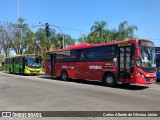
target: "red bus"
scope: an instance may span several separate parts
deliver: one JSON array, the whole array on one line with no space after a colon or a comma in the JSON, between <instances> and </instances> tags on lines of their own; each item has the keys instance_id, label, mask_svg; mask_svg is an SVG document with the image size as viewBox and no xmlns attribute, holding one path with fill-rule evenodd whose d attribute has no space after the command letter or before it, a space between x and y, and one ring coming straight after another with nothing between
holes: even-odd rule
<instances>
[{"instance_id":1,"label":"red bus","mask_svg":"<svg viewBox=\"0 0 160 120\"><path fill-rule=\"evenodd\" d=\"M118 83L135 84L150 84L156 82L156 62L155 47L153 42L148 40L140 39L142 40L132 39L128 40L111 42L100 44L91 44L87 43L68 46L67 48L53 51L46 51L45 68L46 74L52 76L61 77L62 80L66 80L69 78L75 79L96 80L101 81L104 85L109 86L114 86Z\"/></svg>"}]
</instances>

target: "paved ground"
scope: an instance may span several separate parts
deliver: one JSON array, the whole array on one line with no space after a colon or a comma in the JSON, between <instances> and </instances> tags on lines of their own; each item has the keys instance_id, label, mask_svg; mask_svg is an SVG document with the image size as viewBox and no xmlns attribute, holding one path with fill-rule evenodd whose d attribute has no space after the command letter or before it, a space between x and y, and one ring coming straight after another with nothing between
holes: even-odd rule
<instances>
[{"instance_id":1,"label":"paved ground","mask_svg":"<svg viewBox=\"0 0 160 120\"><path fill-rule=\"evenodd\" d=\"M101 83L93 82L88 82L81 80L78 81L74 80L66 81L54 80L49 77L45 76L22 76L11 74L0 72L0 111L160 111L160 83L149 85L133 86L125 87L121 85L116 87L117 88L112 88L101 86ZM75 118L78 119L118 119L116 118ZM62 118L69 120L74 118ZM44 119L54 119L52 118L41 118ZM151 118L143 118L139 118L142 119L151 119ZM124 118L127 119L136 119L134 118ZM153 120L158 118L152 118ZM59 118L53 118L56 119L61 119Z\"/></svg>"}]
</instances>

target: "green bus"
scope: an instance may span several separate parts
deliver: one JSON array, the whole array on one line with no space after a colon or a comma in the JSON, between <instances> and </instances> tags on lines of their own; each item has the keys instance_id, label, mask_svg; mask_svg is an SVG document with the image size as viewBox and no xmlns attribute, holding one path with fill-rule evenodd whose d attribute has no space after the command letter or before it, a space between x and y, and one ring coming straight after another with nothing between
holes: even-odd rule
<instances>
[{"instance_id":1,"label":"green bus","mask_svg":"<svg viewBox=\"0 0 160 120\"><path fill-rule=\"evenodd\" d=\"M42 74L42 57L34 54L25 54L23 55L17 55L9 57L6 57L5 60L4 67L4 71L8 71L10 73L25 74L31 75L32 74Z\"/></svg>"}]
</instances>

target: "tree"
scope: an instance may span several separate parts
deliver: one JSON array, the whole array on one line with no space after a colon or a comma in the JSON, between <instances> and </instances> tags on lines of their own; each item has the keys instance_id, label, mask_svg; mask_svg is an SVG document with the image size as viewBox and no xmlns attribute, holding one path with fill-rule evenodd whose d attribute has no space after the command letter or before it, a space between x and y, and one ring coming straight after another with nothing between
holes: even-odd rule
<instances>
[{"instance_id":1,"label":"tree","mask_svg":"<svg viewBox=\"0 0 160 120\"><path fill-rule=\"evenodd\" d=\"M11 44L11 40L13 39L11 39L13 35L11 31L12 31L12 26L11 28L12 23L8 22L2 22L4 23L0 23L0 27L2 30L0 33L0 43L1 49L4 53L6 58L7 57L8 57L10 52Z\"/></svg>"},{"instance_id":2,"label":"tree","mask_svg":"<svg viewBox=\"0 0 160 120\"><path fill-rule=\"evenodd\" d=\"M97 32L91 32L87 37L86 41L84 42L97 44L99 43L102 43L104 39L99 38L99 33Z\"/></svg>"},{"instance_id":3,"label":"tree","mask_svg":"<svg viewBox=\"0 0 160 120\"><path fill-rule=\"evenodd\" d=\"M27 54L33 54L33 52L35 48L34 34L30 29L27 29L25 32L25 36L23 38L25 42L24 45L24 51L25 49L24 53Z\"/></svg>"},{"instance_id":4,"label":"tree","mask_svg":"<svg viewBox=\"0 0 160 120\"><path fill-rule=\"evenodd\" d=\"M102 42L110 42L114 40L114 36L115 34L113 30L105 30L104 33L105 41Z\"/></svg>"},{"instance_id":5,"label":"tree","mask_svg":"<svg viewBox=\"0 0 160 120\"><path fill-rule=\"evenodd\" d=\"M137 32L138 30L137 26L133 25L128 25L128 23L129 22L125 21L121 23L120 22L117 34L117 38L116 39L118 40L122 40L135 37L134 34L135 29Z\"/></svg>"},{"instance_id":6,"label":"tree","mask_svg":"<svg viewBox=\"0 0 160 120\"><path fill-rule=\"evenodd\" d=\"M53 50L58 48L59 44L58 45L57 35L55 34L55 30L50 28L49 29L49 33L50 33L48 37L48 40L47 38L45 29L40 28L37 32L36 31L34 35L35 45L35 49L36 53L38 53L42 55L42 56L46 54L45 53L46 51L51 49Z\"/></svg>"},{"instance_id":7,"label":"tree","mask_svg":"<svg viewBox=\"0 0 160 120\"><path fill-rule=\"evenodd\" d=\"M44 29L41 28L39 29L38 30L34 35L34 38L35 42L34 40L35 50L37 54L39 50L40 52L41 54L42 52L42 56L45 52L46 50L47 52L47 48L49 44L50 43L46 43L48 42L46 35L46 33Z\"/></svg>"},{"instance_id":8,"label":"tree","mask_svg":"<svg viewBox=\"0 0 160 120\"><path fill-rule=\"evenodd\" d=\"M33 41L33 32L29 29L27 24L23 23L24 21L24 19L20 18L19 20L19 24L12 24L12 29L13 29L12 31L14 35L12 39L12 48L15 50L16 54L23 54L27 49L30 43L31 44Z\"/></svg>"},{"instance_id":9,"label":"tree","mask_svg":"<svg viewBox=\"0 0 160 120\"><path fill-rule=\"evenodd\" d=\"M81 37L77 40L90 43L94 43L95 44L108 42L118 40L122 40L130 38L134 38L135 36L134 37L134 33L135 29L136 31L138 30L137 26L133 25L128 25L128 23L129 22L125 21L119 24L119 26L118 30L115 29L111 30L105 29L105 26L107 26L107 23L105 21L101 21L101 22L96 21L92 27L91 28L91 33L89 33L86 37L84 36L79 36Z\"/></svg>"},{"instance_id":10,"label":"tree","mask_svg":"<svg viewBox=\"0 0 160 120\"><path fill-rule=\"evenodd\" d=\"M86 42L87 38L87 36L83 34L81 34L77 41L78 43L82 43Z\"/></svg>"},{"instance_id":11,"label":"tree","mask_svg":"<svg viewBox=\"0 0 160 120\"><path fill-rule=\"evenodd\" d=\"M65 48L70 45L74 45L75 44L75 40L70 37L72 36L68 35L65 35Z\"/></svg>"},{"instance_id":12,"label":"tree","mask_svg":"<svg viewBox=\"0 0 160 120\"><path fill-rule=\"evenodd\" d=\"M63 38L61 34L59 33L57 34L56 35L56 39L55 37L57 44L56 50L57 49L62 49L63 47Z\"/></svg>"},{"instance_id":13,"label":"tree","mask_svg":"<svg viewBox=\"0 0 160 120\"><path fill-rule=\"evenodd\" d=\"M104 29L107 25L108 24L104 21L100 21L99 23L97 20L91 28L91 32L93 33L97 32L99 34L99 38L104 38L105 40L104 36L104 32L105 30Z\"/></svg>"}]
</instances>

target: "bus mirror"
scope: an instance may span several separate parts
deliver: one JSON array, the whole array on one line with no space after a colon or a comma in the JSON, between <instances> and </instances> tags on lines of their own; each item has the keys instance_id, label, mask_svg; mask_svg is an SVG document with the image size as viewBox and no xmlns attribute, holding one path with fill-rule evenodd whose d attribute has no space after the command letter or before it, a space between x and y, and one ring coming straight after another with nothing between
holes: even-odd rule
<instances>
[{"instance_id":1,"label":"bus mirror","mask_svg":"<svg viewBox=\"0 0 160 120\"><path fill-rule=\"evenodd\" d=\"M140 49L137 49L137 57L139 60L141 56L141 52Z\"/></svg>"}]
</instances>

